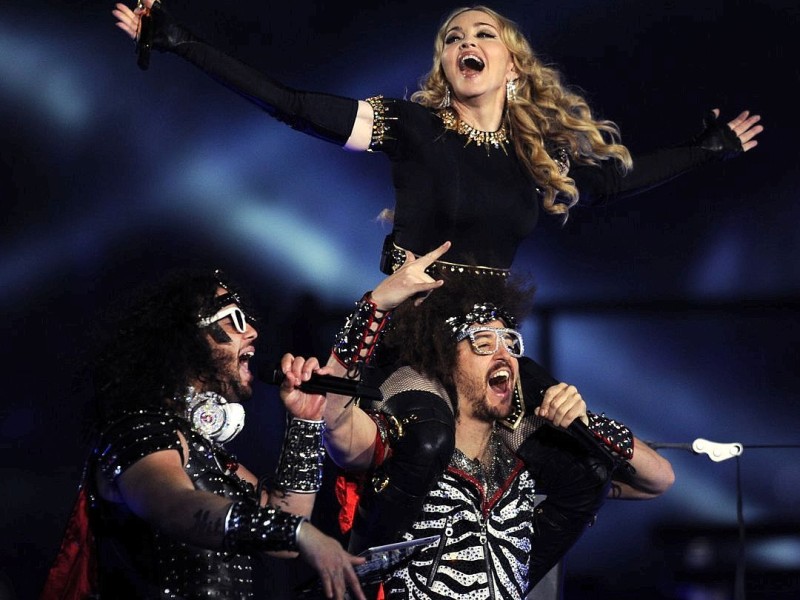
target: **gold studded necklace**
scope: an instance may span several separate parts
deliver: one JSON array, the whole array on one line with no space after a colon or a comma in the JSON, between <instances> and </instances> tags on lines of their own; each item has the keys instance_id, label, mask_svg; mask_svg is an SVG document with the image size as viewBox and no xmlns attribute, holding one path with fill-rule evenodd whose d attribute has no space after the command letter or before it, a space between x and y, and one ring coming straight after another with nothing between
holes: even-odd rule
<instances>
[{"instance_id":1,"label":"gold studded necklace","mask_svg":"<svg viewBox=\"0 0 800 600\"><path fill-rule=\"evenodd\" d=\"M507 154L506 147L509 141L505 124L504 122L499 129L491 132L478 130L468 124L461 119L452 108L446 108L438 113L443 122L446 129L454 131L468 138L464 146L474 143L485 148L488 154L491 148L502 149Z\"/></svg>"}]
</instances>

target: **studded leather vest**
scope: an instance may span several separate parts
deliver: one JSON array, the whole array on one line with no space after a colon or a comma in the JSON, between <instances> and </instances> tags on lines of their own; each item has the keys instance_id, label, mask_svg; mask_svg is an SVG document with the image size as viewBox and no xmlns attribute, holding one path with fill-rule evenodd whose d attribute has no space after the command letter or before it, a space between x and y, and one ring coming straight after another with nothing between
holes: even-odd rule
<instances>
[{"instance_id":1,"label":"studded leather vest","mask_svg":"<svg viewBox=\"0 0 800 600\"><path fill-rule=\"evenodd\" d=\"M104 500L95 493L92 526L98 545L98 563L101 597L117 599L240 599L253 597L252 565L250 556L206 549L176 541L146 523L131 512L125 505ZM256 503L256 492L252 485L231 472L231 458L224 449L196 433L185 420L167 413L136 412L115 423L102 436L91 461L92 473L98 472L111 482L138 460L153 452L172 449L183 452L177 432L181 432L187 441L189 452L184 469L196 487L235 501L246 500Z\"/></svg>"}]
</instances>

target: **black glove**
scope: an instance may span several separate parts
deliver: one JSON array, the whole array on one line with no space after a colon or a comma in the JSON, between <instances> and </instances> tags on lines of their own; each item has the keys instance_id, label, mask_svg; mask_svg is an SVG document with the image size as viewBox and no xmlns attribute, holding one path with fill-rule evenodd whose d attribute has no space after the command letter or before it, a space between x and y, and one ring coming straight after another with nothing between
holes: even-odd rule
<instances>
[{"instance_id":1,"label":"black glove","mask_svg":"<svg viewBox=\"0 0 800 600\"><path fill-rule=\"evenodd\" d=\"M162 51L173 51L178 45L195 39L191 32L180 25L166 12L160 0L156 0L148 13L141 16L140 28L137 43L138 58L137 63L142 70L149 69L150 55L152 48Z\"/></svg>"},{"instance_id":2,"label":"black glove","mask_svg":"<svg viewBox=\"0 0 800 600\"><path fill-rule=\"evenodd\" d=\"M717 116L710 110L703 120L704 130L691 140L690 145L698 147L710 152L719 160L726 160L744 152L741 142L738 137L727 124L719 121Z\"/></svg>"},{"instance_id":3,"label":"black glove","mask_svg":"<svg viewBox=\"0 0 800 600\"><path fill-rule=\"evenodd\" d=\"M174 51L181 44L193 41L200 41L187 29L174 20L174 19L166 10L163 4L160 0L156 0L150 10L150 17L152 21L153 38L152 39L152 47L160 51Z\"/></svg>"}]
</instances>

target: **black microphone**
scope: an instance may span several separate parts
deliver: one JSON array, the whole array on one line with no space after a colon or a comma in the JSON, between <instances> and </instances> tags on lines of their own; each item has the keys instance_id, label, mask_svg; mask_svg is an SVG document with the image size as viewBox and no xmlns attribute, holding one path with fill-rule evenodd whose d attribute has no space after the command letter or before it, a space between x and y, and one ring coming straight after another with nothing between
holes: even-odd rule
<instances>
[{"instance_id":1,"label":"black microphone","mask_svg":"<svg viewBox=\"0 0 800 600\"><path fill-rule=\"evenodd\" d=\"M137 47L138 56L137 57L137 64L141 70L147 70L149 67L151 50L153 41L153 30L152 17L148 14L142 14L140 18L140 26Z\"/></svg>"},{"instance_id":2,"label":"black microphone","mask_svg":"<svg viewBox=\"0 0 800 600\"><path fill-rule=\"evenodd\" d=\"M526 402L526 408L534 408L541 405L545 393L548 388L559 383L546 369L531 359L521 358L519 362L520 375L523 387L523 391L527 396L533 392L535 398L534 402ZM567 427L567 431L589 451L605 459L614 468L623 468L631 475L635 474L635 469L630 463L612 452L603 442L594 436L583 421L576 419Z\"/></svg>"},{"instance_id":3,"label":"black microphone","mask_svg":"<svg viewBox=\"0 0 800 600\"><path fill-rule=\"evenodd\" d=\"M383 401L382 392L378 388L364 384L360 381L329 375L321 375L313 372L310 379L297 387L302 391L308 393L320 394L333 393L345 396L356 397L378 401ZM279 366L274 367L264 364L258 370L258 376L260 380L273 385L281 385L286 378Z\"/></svg>"}]
</instances>

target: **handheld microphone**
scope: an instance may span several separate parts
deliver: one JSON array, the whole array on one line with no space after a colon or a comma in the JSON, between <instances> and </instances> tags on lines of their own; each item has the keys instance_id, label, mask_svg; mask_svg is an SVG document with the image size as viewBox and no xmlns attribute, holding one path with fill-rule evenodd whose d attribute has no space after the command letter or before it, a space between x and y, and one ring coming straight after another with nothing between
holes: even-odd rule
<instances>
[{"instance_id":1,"label":"handheld microphone","mask_svg":"<svg viewBox=\"0 0 800 600\"><path fill-rule=\"evenodd\" d=\"M321 375L313 373L310 379L298 386L300 390L307 393L322 394L329 393L378 401L383 401L382 392L376 387L367 385L359 381L330 375ZM285 379L285 375L278 366L272 367L264 363L258 370L258 376L261 381L274 385L281 385Z\"/></svg>"},{"instance_id":2,"label":"handheld microphone","mask_svg":"<svg viewBox=\"0 0 800 600\"><path fill-rule=\"evenodd\" d=\"M148 14L142 14L140 18L140 27L137 48L138 53L137 60L137 64L141 70L147 70L149 67L151 51L153 39L153 32L152 17Z\"/></svg>"},{"instance_id":3,"label":"handheld microphone","mask_svg":"<svg viewBox=\"0 0 800 600\"><path fill-rule=\"evenodd\" d=\"M526 399L532 395L535 400L526 404L527 408L533 408L541 405L545 393L548 388L559 383L551 374L540 365L531 359L521 358L519 362L520 375ZM616 455L604 444L592 434L585 423L579 419L575 419L567 428L568 432L588 450L606 460L614 468L622 468L630 474L635 474L635 470L629 462Z\"/></svg>"}]
</instances>

